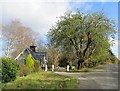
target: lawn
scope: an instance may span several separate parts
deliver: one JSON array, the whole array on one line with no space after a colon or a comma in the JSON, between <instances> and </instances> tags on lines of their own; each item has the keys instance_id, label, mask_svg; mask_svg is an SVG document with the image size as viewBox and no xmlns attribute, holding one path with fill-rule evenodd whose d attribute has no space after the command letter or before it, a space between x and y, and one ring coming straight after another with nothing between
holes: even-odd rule
<instances>
[{"instance_id":1,"label":"lawn","mask_svg":"<svg viewBox=\"0 0 120 91\"><path fill-rule=\"evenodd\" d=\"M30 90L35 89L72 89L77 88L77 87L79 83L79 81L77 79L63 76L56 74L52 72L45 72L41 71L43 72L33 73L27 76L23 77L16 77L18 78L14 81L7 83L2 84L2 88L5 89L32 89Z\"/></svg>"}]
</instances>

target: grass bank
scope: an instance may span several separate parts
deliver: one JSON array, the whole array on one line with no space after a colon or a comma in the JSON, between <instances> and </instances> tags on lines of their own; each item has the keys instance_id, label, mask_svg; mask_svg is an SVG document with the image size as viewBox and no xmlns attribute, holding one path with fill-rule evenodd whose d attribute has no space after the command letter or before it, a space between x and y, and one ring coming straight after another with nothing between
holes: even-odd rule
<instances>
[{"instance_id":1,"label":"grass bank","mask_svg":"<svg viewBox=\"0 0 120 91\"><path fill-rule=\"evenodd\" d=\"M88 68L86 67L79 70L75 69L77 70L72 70L68 71L68 73L72 73L81 72L93 72L98 69L104 69L105 64L101 65L99 65L92 68Z\"/></svg>"},{"instance_id":2,"label":"grass bank","mask_svg":"<svg viewBox=\"0 0 120 91\"><path fill-rule=\"evenodd\" d=\"M79 83L78 83L79 81L77 79L63 76L56 74L52 72L39 72L37 73L33 73L27 76L23 77L17 77L17 79L15 81L7 83L3 83L2 85L2 89L31 89L31 90L32 91L32 89L69 89L73 89L77 87Z\"/></svg>"}]
</instances>

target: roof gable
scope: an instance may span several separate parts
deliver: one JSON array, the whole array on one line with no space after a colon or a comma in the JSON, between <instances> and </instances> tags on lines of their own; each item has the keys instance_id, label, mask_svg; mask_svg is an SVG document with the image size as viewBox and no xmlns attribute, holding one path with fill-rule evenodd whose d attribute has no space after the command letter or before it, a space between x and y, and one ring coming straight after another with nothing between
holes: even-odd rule
<instances>
[{"instance_id":1,"label":"roof gable","mask_svg":"<svg viewBox=\"0 0 120 91\"><path fill-rule=\"evenodd\" d=\"M33 52L31 49L27 48L25 49L15 58L18 59L24 54L26 56L29 54L31 54L34 60L39 60L44 62L44 57L46 57L47 52ZM21 56L21 54L22 54L22 55Z\"/></svg>"},{"instance_id":2,"label":"roof gable","mask_svg":"<svg viewBox=\"0 0 120 91\"><path fill-rule=\"evenodd\" d=\"M45 52L33 52L31 49L27 48L27 49L32 56L35 60L44 60L44 56L45 58L47 53Z\"/></svg>"}]
</instances>

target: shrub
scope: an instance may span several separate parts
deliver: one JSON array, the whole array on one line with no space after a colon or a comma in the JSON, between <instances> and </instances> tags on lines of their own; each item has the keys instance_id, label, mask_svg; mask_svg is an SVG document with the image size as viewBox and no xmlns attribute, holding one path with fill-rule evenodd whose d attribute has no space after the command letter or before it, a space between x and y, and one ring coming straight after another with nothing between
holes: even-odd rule
<instances>
[{"instance_id":1,"label":"shrub","mask_svg":"<svg viewBox=\"0 0 120 91\"><path fill-rule=\"evenodd\" d=\"M40 64L41 66L40 61L36 60L35 60L34 61L34 71L37 72L40 70Z\"/></svg>"},{"instance_id":2,"label":"shrub","mask_svg":"<svg viewBox=\"0 0 120 91\"><path fill-rule=\"evenodd\" d=\"M69 60L66 56L62 56L60 60L59 61L59 65L58 66L62 67L66 67L66 65L69 65L69 61L67 60Z\"/></svg>"},{"instance_id":3,"label":"shrub","mask_svg":"<svg viewBox=\"0 0 120 91\"><path fill-rule=\"evenodd\" d=\"M26 66L32 71L30 72L34 71L34 60L32 58L31 54L29 54L26 59Z\"/></svg>"},{"instance_id":4,"label":"shrub","mask_svg":"<svg viewBox=\"0 0 120 91\"><path fill-rule=\"evenodd\" d=\"M90 72L92 70L89 68L82 68L81 71L84 72Z\"/></svg>"},{"instance_id":5,"label":"shrub","mask_svg":"<svg viewBox=\"0 0 120 91\"><path fill-rule=\"evenodd\" d=\"M26 76L31 73L31 69L27 67L25 66L27 65L21 64L20 63L20 68L19 75L22 76Z\"/></svg>"},{"instance_id":6,"label":"shrub","mask_svg":"<svg viewBox=\"0 0 120 91\"><path fill-rule=\"evenodd\" d=\"M16 60L8 58L2 58L1 62L2 60L2 82L7 82L14 81L16 78L19 68L19 66Z\"/></svg>"},{"instance_id":7,"label":"shrub","mask_svg":"<svg viewBox=\"0 0 120 91\"><path fill-rule=\"evenodd\" d=\"M113 56L111 56L110 59L112 63L116 63L117 65L118 61L117 57Z\"/></svg>"}]
</instances>

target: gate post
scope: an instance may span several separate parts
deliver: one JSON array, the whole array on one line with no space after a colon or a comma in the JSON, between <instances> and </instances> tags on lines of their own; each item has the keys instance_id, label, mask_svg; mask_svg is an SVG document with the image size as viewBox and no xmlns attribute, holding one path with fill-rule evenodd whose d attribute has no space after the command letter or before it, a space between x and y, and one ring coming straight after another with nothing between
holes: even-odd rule
<instances>
[{"instance_id":1,"label":"gate post","mask_svg":"<svg viewBox=\"0 0 120 91\"><path fill-rule=\"evenodd\" d=\"M67 71L69 71L69 65L67 65Z\"/></svg>"},{"instance_id":2,"label":"gate post","mask_svg":"<svg viewBox=\"0 0 120 91\"><path fill-rule=\"evenodd\" d=\"M47 65L45 65L45 71L47 71Z\"/></svg>"},{"instance_id":3,"label":"gate post","mask_svg":"<svg viewBox=\"0 0 120 91\"><path fill-rule=\"evenodd\" d=\"M54 71L54 65L52 65L52 71Z\"/></svg>"}]
</instances>

